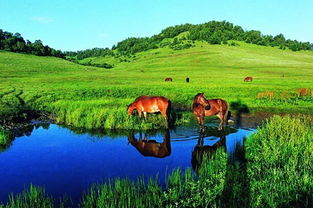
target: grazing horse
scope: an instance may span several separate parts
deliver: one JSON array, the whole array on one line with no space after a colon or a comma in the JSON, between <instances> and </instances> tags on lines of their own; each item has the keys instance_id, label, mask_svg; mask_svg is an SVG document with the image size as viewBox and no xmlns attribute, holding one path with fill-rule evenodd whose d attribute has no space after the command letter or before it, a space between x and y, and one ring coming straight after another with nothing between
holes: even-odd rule
<instances>
[{"instance_id":1,"label":"grazing horse","mask_svg":"<svg viewBox=\"0 0 313 208\"><path fill-rule=\"evenodd\" d=\"M215 99L207 100L204 95L204 93L198 93L194 98L194 100L192 106L192 110L197 119L201 129L205 128L204 127L204 117L206 116L210 116L215 115L220 119L220 123L218 129L218 130L222 130L224 124L227 124L229 119L230 115L228 108L228 105L226 101L221 99Z\"/></svg>"},{"instance_id":2,"label":"grazing horse","mask_svg":"<svg viewBox=\"0 0 313 208\"><path fill-rule=\"evenodd\" d=\"M164 136L163 141L162 143L157 142L154 140L148 140L146 136L142 140L142 135L140 132L138 141L135 137L133 132L128 138L129 143L133 145L143 156L149 156L153 157L162 158L169 156L171 153L170 133L168 129L167 129Z\"/></svg>"},{"instance_id":3,"label":"grazing horse","mask_svg":"<svg viewBox=\"0 0 313 208\"><path fill-rule=\"evenodd\" d=\"M244 80L244 82L252 82L253 81L253 77L246 77Z\"/></svg>"},{"instance_id":4,"label":"grazing horse","mask_svg":"<svg viewBox=\"0 0 313 208\"><path fill-rule=\"evenodd\" d=\"M174 80L172 78L168 77L164 79L166 80L164 81L168 81L172 82Z\"/></svg>"},{"instance_id":5,"label":"grazing horse","mask_svg":"<svg viewBox=\"0 0 313 208\"><path fill-rule=\"evenodd\" d=\"M165 119L166 121L166 126L168 129L171 107L171 101L168 99L162 96L141 96L137 98L136 99L136 100L128 106L127 110L129 115L133 115L135 109L136 110L137 110L139 117L142 117L142 113L143 114L145 119L147 118L147 113L155 113L160 112Z\"/></svg>"},{"instance_id":6,"label":"grazing horse","mask_svg":"<svg viewBox=\"0 0 313 208\"><path fill-rule=\"evenodd\" d=\"M190 80L188 76L186 79L187 84L188 83L189 83Z\"/></svg>"}]
</instances>

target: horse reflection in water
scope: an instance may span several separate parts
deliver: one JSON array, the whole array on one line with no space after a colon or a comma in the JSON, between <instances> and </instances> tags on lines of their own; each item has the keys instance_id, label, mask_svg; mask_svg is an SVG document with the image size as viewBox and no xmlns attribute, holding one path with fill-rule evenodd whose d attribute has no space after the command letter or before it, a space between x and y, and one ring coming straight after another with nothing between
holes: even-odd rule
<instances>
[{"instance_id":1,"label":"horse reflection in water","mask_svg":"<svg viewBox=\"0 0 313 208\"><path fill-rule=\"evenodd\" d=\"M214 129L208 129L204 132L199 135L198 141L192 153L192 159L191 161L193 169L196 171L199 169L204 159L211 159L216 153L217 149L221 148L224 150L223 151L227 152L227 149L232 149L231 145L228 148L226 143L227 139L226 136L233 133L237 132L237 130L232 128L228 128L224 130L226 131L220 132L222 131L217 131L213 128ZM242 161L241 153L243 148L242 144L236 142L234 149L234 151L230 153L226 153L228 154L228 161L232 163L233 162L239 160L237 161ZM217 142L212 145L205 145L205 140L207 137L211 137L220 138ZM229 145L234 144L230 140L228 144ZM228 139L232 139L231 137Z\"/></svg>"},{"instance_id":2,"label":"horse reflection in water","mask_svg":"<svg viewBox=\"0 0 313 208\"><path fill-rule=\"evenodd\" d=\"M148 156L152 157L163 158L168 156L172 153L171 152L170 133L168 129L165 132L164 136L163 141L164 142L160 143L155 140L148 140L147 136L145 135L143 139L142 137L142 133L139 134L139 139L137 140L133 132L128 138L129 143L133 145L143 156Z\"/></svg>"},{"instance_id":3,"label":"horse reflection in water","mask_svg":"<svg viewBox=\"0 0 313 208\"><path fill-rule=\"evenodd\" d=\"M247 171L246 166L244 146L240 143L236 143L234 150L231 155L228 155L228 161L225 167L225 177L224 182L223 193L221 197L222 205L221 207L249 207L249 203L250 197L249 193L250 191L249 179L247 176ZM210 132L205 134L201 134L199 137L198 142L194 149L192 153L192 166L195 171L198 172L205 160L209 160L213 158L218 148L222 148L226 152L228 149L228 142L226 139L227 134L216 135L208 134L215 132ZM209 146L204 144L205 136L209 136L208 135L221 138L213 145Z\"/></svg>"},{"instance_id":4,"label":"horse reflection in water","mask_svg":"<svg viewBox=\"0 0 313 208\"><path fill-rule=\"evenodd\" d=\"M196 171L200 168L204 158L210 158L214 155L218 148L224 148L225 152L226 150L226 135L221 135L219 141L217 141L214 145L210 146L208 145L204 145L204 142L205 134L200 134L197 145L195 146L193 151L192 154L192 159L191 164L192 162L192 168Z\"/></svg>"}]
</instances>

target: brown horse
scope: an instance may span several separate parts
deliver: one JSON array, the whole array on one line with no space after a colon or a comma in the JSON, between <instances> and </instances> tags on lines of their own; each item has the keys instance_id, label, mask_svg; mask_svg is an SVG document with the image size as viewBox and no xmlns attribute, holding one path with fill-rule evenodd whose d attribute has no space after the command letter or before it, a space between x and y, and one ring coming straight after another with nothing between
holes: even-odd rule
<instances>
[{"instance_id":1,"label":"brown horse","mask_svg":"<svg viewBox=\"0 0 313 208\"><path fill-rule=\"evenodd\" d=\"M169 130L166 130L162 143L157 142L154 140L148 140L146 136L142 140L142 135L140 132L139 139L139 140L136 139L133 132L128 138L129 143L133 145L143 156L149 156L153 157L162 158L169 156L171 153L170 133Z\"/></svg>"},{"instance_id":2,"label":"brown horse","mask_svg":"<svg viewBox=\"0 0 313 208\"><path fill-rule=\"evenodd\" d=\"M168 81L172 82L174 80L172 78L168 77L164 79L166 80L164 81Z\"/></svg>"},{"instance_id":3,"label":"brown horse","mask_svg":"<svg viewBox=\"0 0 313 208\"><path fill-rule=\"evenodd\" d=\"M187 84L188 82L189 84L190 79L188 76L186 79Z\"/></svg>"},{"instance_id":4,"label":"brown horse","mask_svg":"<svg viewBox=\"0 0 313 208\"><path fill-rule=\"evenodd\" d=\"M141 96L135 99L135 101L129 105L127 110L129 115L133 115L134 110L137 110L139 117L143 117L142 116L143 113L145 120L147 117L147 113L155 113L160 112L165 119L166 121L166 127L168 128L170 114L171 108L171 101L168 99L162 96Z\"/></svg>"},{"instance_id":5,"label":"brown horse","mask_svg":"<svg viewBox=\"0 0 313 208\"><path fill-rule=\"evenodd\" d=\"M253 81L253 77L246 77L244 80L244 82L252 82Z\"/></svg>"},{"instance_id":6,"label":"brown horse","mask_svg":"<svg viewBox=\"0 0 313 208\"><path fill-rule=\"evenodd\" d=\"M222 130L224 124L227 124L229 119L230 115L228 108L228 105L226 101L221 99L215 99L207 100L204 95L204 93L198 93L194 98L194 100L192 106L192 110L197 119L199 124L202 130L204 127L204 117L206 116L210 116L215 115L220 119L220 123L218 129L218 130Z\"/></svg>"}]
</instances>

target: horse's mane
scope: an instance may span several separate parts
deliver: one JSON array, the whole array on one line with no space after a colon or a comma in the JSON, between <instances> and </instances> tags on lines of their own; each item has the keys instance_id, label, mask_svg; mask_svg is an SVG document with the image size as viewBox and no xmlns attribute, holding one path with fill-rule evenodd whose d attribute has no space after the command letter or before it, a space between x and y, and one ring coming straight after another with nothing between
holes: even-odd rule
<instances>
[{"instance_id":1,"label":"horse's mane","mask_svg":"<svg viewBox=\"0 0 313 208\"><path fill-rule=\"evenodd\" d=\"M200 95L204 93L197 93L194 98L195 98Z\"/></svg>"},{"instance_id":2,"label":"horse's mane","mask_svg":"<svg viewBox=\"0 0 313 208\"><path fill-rule=\"evenodd\" d=\"M196 98L200 95L204 93L197 93L194 98L193 103L193 105L196 101Z\"/></svg>"}]
</instances>

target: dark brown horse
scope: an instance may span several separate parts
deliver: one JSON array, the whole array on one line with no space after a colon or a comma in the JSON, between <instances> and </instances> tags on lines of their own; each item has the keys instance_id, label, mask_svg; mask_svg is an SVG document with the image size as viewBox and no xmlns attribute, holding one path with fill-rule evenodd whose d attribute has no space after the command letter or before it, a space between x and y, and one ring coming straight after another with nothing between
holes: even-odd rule
<instances>
[{"instance_id":1,"label":"dark brown horse","mask_svg":"<svg viewBox=\"0 0 313 208\"><path fill-rule=\"evenodd\" d=\"M204 95L204 93L198 93L194 98L194 100L192 106L192 110L197 119L199 124L202 130L204 127L204 117L207 116L211 116L215 115L220 119L220 123L218 129L218 130L222 130L224 124L227 124L229 119L230 115L228 108L228 105L226 101L221 99L215 99L207 100Z\"/></svg>"},{"instance_id":2,"label":"dark brown horse","mask_svg":"<svg viewBox=\"0 0 313 208\"><path fill-rule=\"evenodd\" d=\"M253 77L249 77L251 76L247 77L244 79L244 82L252 82L253 81Z\"/></svg>"},{"instance_id":3,"label":"dark brown horse","mask_svg":"<svg viewBox=\"0 0 313 208\"><path fill-rule=\"evenodd\" d=\"M188 76L186 79L187 84L188 82L189 84L190 79Z\"/></svg>"},{"instance_id":4,"label":"dark brown horse","mask_svg":"<svg viewBox=\"0 0 313 208\"><path fill-rule=\"evenodd\" d=\"M172 82L174 80L172 78L168 77L164 79L166 80L164 81L168 81Z\"/></svg>"},{"instance_id":5,"label":"dark brown horse","mask_svg":"<svg viewBox=\"0 0 313 208\"><path fill-rule=\"evenodd\" d=\"M167 131L166 129L162 144L153 140L148 140L146 136L142 140L142 135L140 132L139 139L138 141L135 137L133 132L128 138L129 143L133 145L143 156L149 156L153 157L162 158L169 156L171 153L170 133L168 129Z\"/></svg>"},{"instance_id":6,"label":"dark brown horse","mask_svg":"<svg viewBox=\"0 0 313 208\"><path fill-rule=\"evenodd\" d=\"M168 128L170 114L171 108L171 101L168 99L162 96L141 96L135 99L135 101L129 105L127 110L129 115L133 115L134 110L137 110L139 117L142 117L142 113L143 114L145 119L147 118L147 113L155 113L160 112L165 119L166 121L166 125Z\"/></svg>"}]
</instances>

